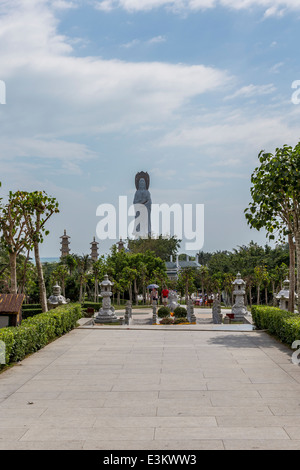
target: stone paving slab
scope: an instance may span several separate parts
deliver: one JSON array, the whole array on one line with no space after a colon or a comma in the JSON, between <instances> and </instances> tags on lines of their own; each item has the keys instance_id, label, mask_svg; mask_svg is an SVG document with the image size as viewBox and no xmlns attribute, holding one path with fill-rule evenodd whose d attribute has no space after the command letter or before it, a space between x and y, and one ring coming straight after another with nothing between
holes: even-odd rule
<instances>
[{"instance_id":1,"label":"stone paving slab","mask_svg":"<svg viewBox=\"0 0 300 470\"><path fill-rule=\"evenodd\" d=\"M31 450L47 449L124 450L155 450L300 449L300 367L291 362L292 351L261 331L222 330L204 329L197 324L187 329L183 326L175 330L139 327L131 328L78 328L32 355L0 375L0 449Z\"/></svg>"}]
</instances>

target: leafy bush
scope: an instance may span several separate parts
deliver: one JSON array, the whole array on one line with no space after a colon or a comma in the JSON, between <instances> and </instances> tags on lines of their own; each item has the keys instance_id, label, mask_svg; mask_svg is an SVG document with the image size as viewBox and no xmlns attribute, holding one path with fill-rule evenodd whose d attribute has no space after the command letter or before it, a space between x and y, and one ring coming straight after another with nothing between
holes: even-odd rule
<instances>
[{"instance_id":1,"label":"leafy bush","mask_svg":"<svg viewBox=\"0 0 300 470\"><path fill-rule=\"evenodd\" d=\"M252 306L251 312L254 324L259 329L266 329L271 334L275 336L284 343L291 345L295 340L300 339L300 317L298 314L285 311L275 307L259 306Z\"/></svg>"},{"instance_id":2,"label":"leafy bush","mask_svg":"<svg viewBox=\"0 0 300 470\"><path fill-rule=\"evenodd\" d=\"M72 305L62 306L45 313L39 314L22 321L21 326L4 328L0 330L0 340L5 342L6 350L6 363L14 362L22 360L27 355L33 353L47 345L49 342L75 328L78 321L82 316L81 307L78 303Z\"/></svg>"},{"instance_id":3,"label":"leafy bush","mask_svg":"<svg viewBox=\"0 0 300 470\"><path fill-rule=\"evenodd\" d=\"M179 306L174 309L174 314L176 318L182 317L181 318L187 317L187 309L184 307Z\"/></svg>"},{"instance_id":4,"label":"leafy bush","mask_svg":"<svg viewBox=\"0 0 300 470\"><path fill-rule=\"evenodd\" d=\"M169 316L171 312L171 311L169 307L162 306L164 307L160 307L157 312L159 318L165 318Z\"/></svg>"}]
</instances>

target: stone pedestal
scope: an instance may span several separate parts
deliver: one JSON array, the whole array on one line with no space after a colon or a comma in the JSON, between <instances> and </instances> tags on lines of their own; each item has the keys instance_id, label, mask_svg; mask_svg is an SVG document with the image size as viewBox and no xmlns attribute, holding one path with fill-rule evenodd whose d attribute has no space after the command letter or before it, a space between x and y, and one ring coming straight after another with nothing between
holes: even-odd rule
<instances>
[{"instance_id":1,"label":"stone pedestal","mask_svg":"<svg viewBox=\"0 0 300 470\"><path fill-rule=\"evenodd\" d=\"M115 313L115 309L111 305L111 299L112 293L111 288L114 284L109 281L107 274L106 276L105 274L103 282L99 285L101 286L102 306L100 310L96 314L94 319L95 323L114 323L119 321Z\"/></svg>"}]
</instances>

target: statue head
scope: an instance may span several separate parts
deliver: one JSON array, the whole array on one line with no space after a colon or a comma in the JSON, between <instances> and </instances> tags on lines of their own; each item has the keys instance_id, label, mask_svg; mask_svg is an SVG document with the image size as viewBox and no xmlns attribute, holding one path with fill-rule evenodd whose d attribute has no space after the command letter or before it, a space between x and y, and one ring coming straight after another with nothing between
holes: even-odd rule
<instances>
[{"instance_id":1,"label":"statue head","mask_svg":"<svg viewBox=\"0 0 300 470\"><path fill-rule=\"evenodd\" d=\"M137 173L135 177L135 185L137 190L140 189L147 189L148 191L150 184L150 177L148 173L143 171L138 173Z\"/></svg>"}]
</instances>

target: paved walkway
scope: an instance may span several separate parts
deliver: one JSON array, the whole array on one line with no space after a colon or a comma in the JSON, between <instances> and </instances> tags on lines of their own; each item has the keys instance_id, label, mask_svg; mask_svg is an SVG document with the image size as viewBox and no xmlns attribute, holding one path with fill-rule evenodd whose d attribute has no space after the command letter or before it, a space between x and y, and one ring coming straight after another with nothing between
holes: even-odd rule
<instances>
[{"instance_id":1,"label":"paved walkway","mask_svg":"<svg viewBox=\"0 0 300 470\"><path fill-rule=\"evenodd\" d=\"M128 450L269 449L300 449L300 367L292 363L290 350L269 337L265 332L230 329L219 330L199 324L174 328L169 326L139 327L84 327L74 330L0 375L0 449L81 449Z\"/></svg>"}]
</instances>

